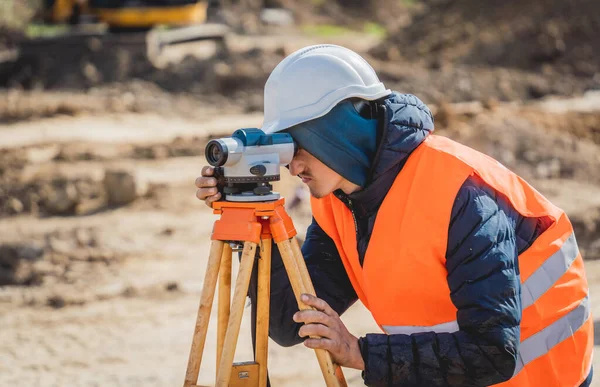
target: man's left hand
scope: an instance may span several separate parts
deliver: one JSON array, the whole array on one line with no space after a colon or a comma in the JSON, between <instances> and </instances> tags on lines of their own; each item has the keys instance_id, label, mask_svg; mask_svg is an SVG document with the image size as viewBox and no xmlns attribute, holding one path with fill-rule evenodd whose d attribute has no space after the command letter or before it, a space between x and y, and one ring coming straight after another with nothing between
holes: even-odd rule
<instances>
[{"instance_id":1,"label":"man's left hand","mask_svg":"<svg viewBox=\"0 0 600 387\"><path fill-rule=\"evenodd\" d=\"M332 356L333 361L338 365L355 369L364 370L364 362L361 355L358 343L358 339L350 333L348 331L337 313L323 300L311 295L303 294L300 299L303 303L316 309L317 310L303 310L295 313L293 317L295 322L302 322L306 324L300 328L299 333L301 337L311 336L320 338L308 338L304 341L304 345L309 348L327 350Z\"/></svg>"}]
</instances>

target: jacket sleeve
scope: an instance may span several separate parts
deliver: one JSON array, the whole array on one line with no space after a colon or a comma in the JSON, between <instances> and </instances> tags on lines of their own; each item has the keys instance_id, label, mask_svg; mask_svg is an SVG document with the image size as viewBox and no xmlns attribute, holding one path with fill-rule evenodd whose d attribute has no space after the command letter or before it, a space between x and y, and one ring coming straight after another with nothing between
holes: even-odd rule
<instances>
[{"instance_id":1,"label":"jacket sleeve","mask_svg":"<svg viewBox=\"0 0 600 387\"><path fill-rule=\"evenodd\" d=\"M370 334L359 341L366 368L363 376L366 386L488 386L511 379L514 371L520 338L521 302L514 221L504 209L508 205L483 183L470 177L460 189L453 208L449 230L446 266L451 299L457 309L458 331L453 333L424 333L409 335L394 335Z\"/></svg>"},{"instance_id":2,"label":"jacket sleeve","mask_svg":"<svg viewBox=\"0 0 600 387\"><path fill-rule=\"evenodd\" d=\"M340 315L344 312L357 300L357 296L348 277L334 243L313 219L312 224L308 227L305 240L302 246L302 251L307 267L318 297L324 300ZM284 346L292 346L303 341L298 332L302 324L295 323L292 318L293 314L298 311L297 303L277 246L274 243L272 251L270 318L269 336L278 344ZM256 284L250 284L250 296L253 303L256 298Z\"/></svg>"}]
</instances>

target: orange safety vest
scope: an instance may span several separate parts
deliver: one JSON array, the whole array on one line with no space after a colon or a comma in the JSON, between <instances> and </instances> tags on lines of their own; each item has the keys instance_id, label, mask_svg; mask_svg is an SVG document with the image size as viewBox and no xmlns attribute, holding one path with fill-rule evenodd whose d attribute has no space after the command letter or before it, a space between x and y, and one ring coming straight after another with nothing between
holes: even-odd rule
<instances>
[{"instance_id":1,"label":"orange safety vest","mask_svg":"<svg viewBox=\"0 0 600 387\"><path fill-rule=\"evenodd\" d=\"M371 312L375 320L386 333L451 332L459 330L456 318L457 309L451 300L445 264L449 223L454 202L459 189L469 176L476 174L497 191L505 195L516 210L524 217L550 217L554 223L518 258L520 271L522 311L520 346L516 369L512 379L498 386L551 386L562 387L579 386L590 372L593 344L593 323L590 313L587 282L582 258L579 252L571 223L563 211L552 204L526 182L492 158L443 137L430 135L409 157L379 209L363 265L359 262L354 218L348 208L332 194L321 199L311 198L313 215L320 226L334 241L353 286L362 302Z\"/></svg>"}]
</instances>

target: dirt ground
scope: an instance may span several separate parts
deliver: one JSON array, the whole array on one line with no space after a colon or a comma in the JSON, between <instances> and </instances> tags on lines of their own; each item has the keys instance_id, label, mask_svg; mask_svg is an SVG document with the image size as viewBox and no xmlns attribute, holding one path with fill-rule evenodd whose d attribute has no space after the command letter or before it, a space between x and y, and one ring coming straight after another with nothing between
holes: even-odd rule
<instances>
[{"instance_id":1,"label":"dirt ground","mask_svg":"<svg viewBox=\"0 0 600 387\"><path fill-rule=\"evenodd\" d=\"M215 216L195 199L193 182L203 164L202 146L210 136L228 134L232 127L260 125L260 114L241 114L197 121L151 114L117 113L100 115L62 116L6 125L1 128L0 146L3 150L3 167L12 159L12 167L4 170L3 178L9 178L23 203L19 212L4 199L0 225L0 241L4 284L13 283L0 289L0 302L3 346L0 350L0 385L81 386L178 385L182 383L208 250L210 232ZM555 151L523 156L515 145L525 142L526 149L544 149L526 145L543 138L537 131L570 130L562 125L572 116L585 121L600 114L591 94L588 99L574 100L568 112L554 113L555 119L546 118L548 107L554 107L557 100L523 106L499 105L490 110L475 104L436 107L440 132L492 153L531 179L541 191L567 210L575 223L588 270L595 313L600 314L600 302L593 297L600 287L599 245L600 207L600 145L595 137L574 136L565 146L578 149L575 159L555 150L564 145L551 136ZM321 377L312 352L302 347L282 348L271 342L271 375L274 385L320 385ZM104 175L114 169L127 171L150 189L142 196L127 205L110 205L104 200L110 194L93 192L105 190ZM343 318L355 335L378 331L376 325L362 305L356 305ZM74 190L71 206L52 203L42 192L60 177L64 185L54 185L56 192L68 191L64 182L87 181L87 189ZM200 382L211 383L214 371L215 321L212 322ZM306 204L290 211L300 232L308 225L309 213ZM298 183L284 172L278 190L291 199ZM237 359L250 359L249 329L242 332ZM350 385L361 385L360 374L346 369ZM576 167L582 158L588 161L587 169L580 171ZM522 135L507 142L506 130ZM546 127L547 121L556 122L555 129ZM66 208L68 213L55 213ZM560 106L570 106L562 100Z\"/></svg>"},{"instance_id":2,"label":"dirt ground","mask_svg":"<svg viewBox=\"0 0 600 387\"><path fill-rule=\"evenodd\" d=\"M598 69L596 4L585 0L547 16L514 18L514 14L539 15L520 10L516 2L490 2L476 8L472 0L407 2L388 9L385 0L377 0L372 8L359 1L312 2L302 8L284 0L272 3L291 7L299 23L337 23L358 30L366 18L391 30L386 38L352 32L324 37L289 28L262 27L255 16L242 18L233 11L222 16L233 24L234 33L220 46L207 42L168 48L152 63L142 53L112 42L90 38L62 51L58 45L43 48L52 54L39 61L26 56L16 63L0 66L0 183L0 386L167 386L182 385L215 216L195 198L194 181L204 163L204 146L210 138L228 135L236 128L261 126L262 118L262 88L270 71L286 55L303 46L325 41L350 47L366 56L389 88L416 94L433 108L437 132L485 152L520 174L567 212L574 225L587 270L594 316L600 311L600 243L600 74ZM270 342L270 374L273 385L296 386L323 385L314 353L304 347L283 348ZM301 204L289 210L301 237L310 220L310 211L301 182L284 171L276 187L289 202L301 197ZM369 313L358 303L342 319L356 336L379 331ZM216 322L211 322L199 384L211 384L214 378ZM250 360L249 310L247 306L236 360ZM358 371L344 370L350 386L363 385ZM528 7L547 11L553 0L539 0ZM472 9L471 24L463 23L461 9ZM580 13L589 14L580 24Z\"/></svg>"}]
</instances>

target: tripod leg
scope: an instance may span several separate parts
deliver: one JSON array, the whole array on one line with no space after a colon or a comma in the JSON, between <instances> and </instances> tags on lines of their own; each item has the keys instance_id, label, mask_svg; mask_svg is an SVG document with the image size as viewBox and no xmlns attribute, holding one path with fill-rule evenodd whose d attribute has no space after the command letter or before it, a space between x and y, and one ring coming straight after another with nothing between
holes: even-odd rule
<instances>
[{"instance_id":1,"label":"tripod leg","mask_svg":"<svg viewBox=\"0 0 600 387\"><path fill-rule=\"evenodd\" d=\"M217 344L217 355L216 360L217 364L214 370L218 370L218 367L222 352L223 345L230 313L231 285L232 255L232 250L229 244L225 242L223 250L219 275L218 306Z\"/></svg>"},{"instance_id":2,"label":"tripod leg","mask_svg":"<svg viewBox=\"0 0 600 387\"><path fill-rule=\"evenodd\" d=\"M300 309L303 310L311 308L300 301L300 297L303 293L315 295L315 291L299 247L295 238L291 239L297 244L294 248L292 240L287 240L277 243L280 252L289 278ZM346 382L340 367L334 364L329 353L321 349L316 349L315 352L326 383L328 387L336 386L340 387L347 386Z\"/></svg>"},{"instance_id":3,"label":"tripod leg","mask_svg":"<svg viewBox=\"0 0 600 387\"><path fill-rule=\"evenodd\" d=\"M205 275L193 338L190 353L184 384L184 387L190 387L196 385L198 377L210 316L222 255L223 247L223 242L214 240L211 245L207 269Z\"/></svg>"},{"instance_id":4,"label":"tripod leg","mask_svg":"<svg viewBox=\"0 0 600 387\"><path fill-rule=\"evenodd\" d=\"M310 278L310 275L307 268L298 242L296 238L291 238L291 244L292 250L303 282L309 294L316 295L314 287ZM341 386L347 386L341 367L339 365L333 364L335 371L336 377ZM325 359L328 365L331 357L329 353L326 353L329 359Z\"/></svg>"},{"instance_id":5,"label":"tripod leg","mask_svg":"<svg viewBox=\"0 0 600 387\"><path fill-rule=\"evenodd\" d=\"M261 239L261 258L258 262L258 279L256 325L256 339L255 360L259 365L259 387L267 387L267 368L268 346L270 295L271 250L272 244L272 239Z\"/></svg>"},{"instance_id":6,"label":"tripod leg","mask_svg":"<svg viewBox=\"0 0 600 387\"><path fill-rule=\"evenodd\" d=\"M235 288L224 344L219 366L216 387L228 387L231 376L234 356L238 338L243 312L244 304L247 294L255 256L257 244L252 242L245 242Z\"/></svg>"}]
</instances>

